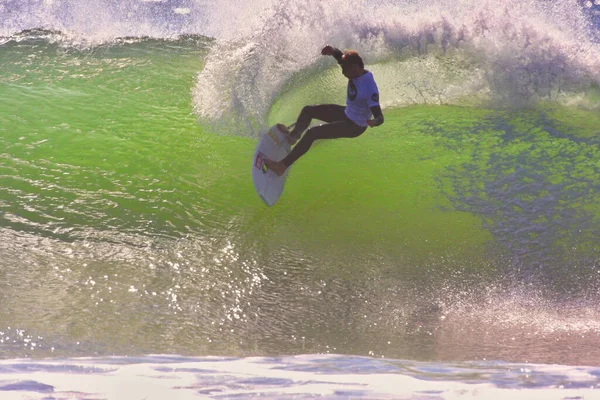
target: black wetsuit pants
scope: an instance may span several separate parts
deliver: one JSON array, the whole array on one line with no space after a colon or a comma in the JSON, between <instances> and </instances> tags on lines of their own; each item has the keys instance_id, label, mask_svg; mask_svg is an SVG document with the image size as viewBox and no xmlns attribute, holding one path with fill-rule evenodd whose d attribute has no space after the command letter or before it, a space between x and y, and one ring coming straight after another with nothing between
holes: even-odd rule
<instances>
[{"instance_id":1,"label":"black wetsuit pants","mask_svg":"<svg viewBox=\"0 0 600 400\"><path fill-rule=\"evenodd\" d=\"M299 137L304 130L308 127L313 119L317 119L328 123L310 128L287 156L283 160L284 165L288 167L309 150L315 140L322 139L353 138L362 134L368 128L357 125L345 116L345 106L330 104L323 104L319 105L307 106L302 109L295 126L292 132L292 136Z\"/></svg>"}]
</instances>

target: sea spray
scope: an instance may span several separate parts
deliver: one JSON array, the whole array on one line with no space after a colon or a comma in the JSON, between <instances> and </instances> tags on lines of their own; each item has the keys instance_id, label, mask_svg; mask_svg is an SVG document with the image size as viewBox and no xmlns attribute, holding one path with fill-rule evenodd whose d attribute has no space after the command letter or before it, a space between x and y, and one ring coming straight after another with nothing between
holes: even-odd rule
<instances>
[{"instance_id":1,"label":"sea spray","mask_svg":"<svg viewBox=\"0 0 600 400\"><path fill-rule=\"evenodd\" d=\"M580 98L578 102L589 107L598 106L585 100L585 94L594 83L600 81L600 50L594 42L590 23L580 7L570 2L511 2L500 5L495 2L401 2L299 2L288 0L262 11L261 23L248 35L240 35L230 40L220 40L213 48L193 90L194 108L202 123L222 126L215 131L238 132L243 135L255 134L268 124L268 114L274 102L290 82L300 85L319 75L325 82L318 90L331 85L332 75L322 75L334 65L333 61L320 56L320 48L328 43L344 48L359 49L369 67L377 73L384 106L399 106L413 104L472 104L494 106L524 107L540 100L573 102L575 97ZM343 103L343 96L332 97L332 102Z\"/></svg>"}]
</instances>

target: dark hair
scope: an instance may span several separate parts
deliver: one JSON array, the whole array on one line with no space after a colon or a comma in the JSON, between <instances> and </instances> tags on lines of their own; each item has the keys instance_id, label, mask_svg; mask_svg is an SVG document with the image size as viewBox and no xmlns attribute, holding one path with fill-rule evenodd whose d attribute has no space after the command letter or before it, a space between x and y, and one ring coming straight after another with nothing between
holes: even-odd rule
<instances>
[{"instance_id":1,"label":"dark hair","mask_svg":"<svg viewBox=\"0 0 600 400\"><path fill-rule=\"evenodd\" d=\"M348 50L346 51L345 51L342 57L342 63L350 65L351 64L356 64L360 66L360 68L364 68L364 64L361 57L359 55L357 51L353 50Z\"/></svg>"}]
</instances>

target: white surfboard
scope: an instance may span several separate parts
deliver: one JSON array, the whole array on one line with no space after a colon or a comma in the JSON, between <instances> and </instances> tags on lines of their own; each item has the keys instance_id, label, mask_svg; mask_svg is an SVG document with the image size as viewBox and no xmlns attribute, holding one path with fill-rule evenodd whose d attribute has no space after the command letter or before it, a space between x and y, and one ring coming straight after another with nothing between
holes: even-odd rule
<instances>
[{"instance_id":1,"label":"white surfboard","mask_svg":"<svg viewBox=\"0 0 600 400\"><path fill-rule=\"evenodd\" d=\"M291 146L287 140L286 134L276 125L262 134L254 152L252 168L252 175L254 186L258 195L267 206L271 206L277 202L282 193L289 168L285 171L283 175L279 176L274 172L270 170L264 162L265 158L278 161L284 158L291 150Z\"/></svg>"}]
</instances>

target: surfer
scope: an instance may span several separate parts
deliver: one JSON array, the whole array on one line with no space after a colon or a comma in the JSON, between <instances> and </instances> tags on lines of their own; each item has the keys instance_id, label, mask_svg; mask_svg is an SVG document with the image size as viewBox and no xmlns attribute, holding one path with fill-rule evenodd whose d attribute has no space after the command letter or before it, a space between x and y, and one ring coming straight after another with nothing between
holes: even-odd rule
<instances>
[{"instance_id":1,"label":"surfer","mask_svg":"<svg viewBox=\"0 0 600 400\"><path fill-rule=\"evenodd\" d=\"M375 127L383 124L384 119L379 102L379 94L377 85L371 72L365 69L363 62L359 54L352 50L343 52L327 44L322 50L320 54L334 57L342 69L342 73L348 80L346 106L331 104L325 104L304 106L291 133L285 126L280 124L279 128L288 134L288 141L293 145L308 127L313 119L318 119L327 123L309 129L288 155L284 159L277 161L265 159L266 165L278 175L282 175L288 167L308 151L315 140L321 139L354 138L359 136L369 127Z\"/></svg>"}]
</instances>

